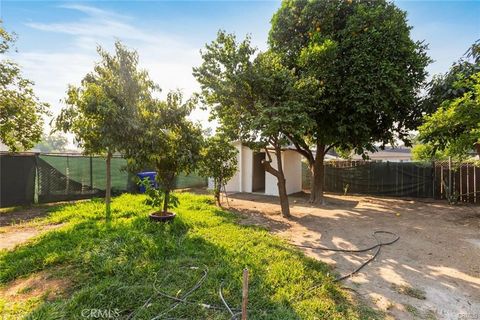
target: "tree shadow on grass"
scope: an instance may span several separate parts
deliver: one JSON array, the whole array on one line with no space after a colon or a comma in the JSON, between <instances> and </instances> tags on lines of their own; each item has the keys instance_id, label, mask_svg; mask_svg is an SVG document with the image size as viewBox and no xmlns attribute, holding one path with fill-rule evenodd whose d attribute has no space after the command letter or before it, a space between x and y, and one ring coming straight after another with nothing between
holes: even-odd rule
<instances>
[{"instance_id":1,"label":"tree shadow on grass","mask_svg":"<svg viewBox=\"0 0 480 320\"><path fill-rule=\"evenodd\" d=\"M0 283L5 284L12 280L43 270L54 270L68 265L72 284L72 293L69 297L43 301L27 316L33 319L82 319L83 310L106 310L123 319L150 319L163 313L163 318L212 319L227 319L231 317L220 301L218 293L222 280L224 284L224 296L232 308L239 308L241 301L241 281L243 267L250 270L249 315L251 319L274 319L353 318L362 315L332 281L328 267L305 256L259 228L237 225L233 214L206 204L199 204L197 211L186 205L178 209L178 215L174 222L169 224L151 223L143 212L128 218L116 218L110 226L97 219L87 219L48 233L28 245L0 254ZM191 289L202 275L205 269L208 273L202 285L188 296L188 301L214 305L220 309L208 309L195 304L180 303L173 310L176 303L157 292L153 285L166 294L180 297ZM307 291L315 285L320 285L315 290Z\"/></svg>"}]
</instances>

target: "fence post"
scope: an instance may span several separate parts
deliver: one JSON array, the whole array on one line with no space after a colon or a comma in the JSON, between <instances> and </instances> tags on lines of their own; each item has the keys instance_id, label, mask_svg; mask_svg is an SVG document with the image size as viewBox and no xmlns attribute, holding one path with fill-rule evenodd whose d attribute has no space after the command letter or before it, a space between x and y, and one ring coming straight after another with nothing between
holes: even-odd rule
<instances>
[{"instance_id":1,"label":"fence post","mask_svg":"<svg viewBox=\"0 0 480 320\"><path fill-rule=\"evenodd\" d=\"M442 162L441 166L440 187L440 199L443 199L444 191L444 182L443 184L444 178L444 169L443 164Z\"/></svg>"},{"instance_id":2,"label":"fence post","mask_svg":"<svg viewBox=\"0 0 480 320\"><path fill-rule=\"evenodd\" d=\"M241 318L242 320L246 320L247 318L247 314L248 294L248 285L249 277L248 270L246 267L243 271L242 293L242 307Z\"/></svg>"},{"instance_id":3,"label":"fence post","mask_svg":"<svg viewBox=\"0 0 480 320\"><path fill-rule=\"evenodd\" d=\"M460 183L459 189L460 197L460 201L463 202L463 190L462 181L463 183L462 174L462 163L460 163L459 168L459 185Z\"/></svg>"},{"instance_id":4,"label":"fence post","mask_svg":"<svg viewBox=\"0 0 480 320\"><path fill-rule=\"evenodd\" d=\"M395 162L395 195L399 194L398 193L398 164L399 163Z\"/></svg>"},{"instance_id":5,"label":"fence post","mask_svg":"<svg viewBox=\"0 0 480 320\"><path fill-rule=\"evenodd\" d=\"M436 165L435 161L433 161L431 162L432 170L433 170L431 175L432 181L432 198L435 199L435 195L436 181Z\"/></svg>"},{"instance_id":6,"label":"fence post","mask_svg":"<svg viewBox=\"0 0 480 320\"><path fill-rule=\"evenodd\" d=\"M69 186L70 182L69 173L69 157L67 154L66 161L66 173L65 171L66 179L66 185L65 194L68 195L69 193Z\"/></svg>"},{"instance_id":7,"label":"fence post","mask_svg":"<svg viewBox=\"0 0 480 320\"><path fill-rule=\"evenodd\" d=\"M39 190L39 178L38 161L39 153L35 153L35 166L34 173L35 177L34 184L34 204L38 204Z\"/></svg>"},{"instance_id":8,"label":"fence post","mask_svg":"<svg viewBox=\"0 0 480 320\"><path fill-rule=\"evenodd\" d=\"M474 164L473 169L473 202L477 203L477 168Z\"/></svg>"},{"instance_id":9,"label":"fence post","mask_svg":"<svg viewBox=\"0 0 480 320\"><path fill-rule=\"evenodd\" d=\"M448 162L448 171L449 191L450 195L452 195L452 185L451 168L451 157L449 157Z\"/></svg>"},{"instance_id":10,"label":"fence post","mask_svg":"<svg viewBox=\"0 0 480 320\"><path fill-rule=\"evenodd\" d=\"M465 201L469 202L473 202L471 201L470 186L470 177L469 172L470 166L471 165L467 164L466 169L467 169L466 176L466 184L467 200Z\"/></svg>"},{"instance_id":11,"label":"fence post","mask_svg":"<svg viewBox=\"0 0 480 320\"><path fill-rule=\"evenodd\" d=\"M93 165L92 156L90 156L89 159L90 179L90 190L93 190L94 189L93 182Z\"/></svg>"}]
</instances>

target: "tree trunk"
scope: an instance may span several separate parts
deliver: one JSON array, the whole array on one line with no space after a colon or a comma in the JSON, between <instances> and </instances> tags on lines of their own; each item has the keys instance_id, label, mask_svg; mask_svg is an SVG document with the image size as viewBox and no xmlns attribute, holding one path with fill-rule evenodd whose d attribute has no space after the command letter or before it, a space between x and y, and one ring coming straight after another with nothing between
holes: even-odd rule
<instances>
[{"instance_id":1,"label":"tree trunk","mask_svg":"<svg viewBox=\"0 0 480 320\"><path fill-rule=\"evenodd\" d=\"M275 153L276 153L277 163L277 170L279 174L277 177L277 184L278 188L281 207L282 216L286 218L287 218L291 217L290 213L288 195L287 196L286 185L286 180L284 176L282 161L281 154L281 150L280 148L276 148Z\"/></svg>"},{"instance_id":2,"label":"tree trunk","mask_svg":"<svg viewBox=\"0 0 480 320\"><path fill-rule=\"evenodd\" d=\"M221 184L222 186L221 180L217 181L214 181L214 195L217 207L221 207L220 192L221 194Z\"/></svg>"},{"instance_id":3,"label":"tree trunk","mask_svg":"<svg viewBox=\"0 0 480 320\"><path fill-rule=\"evenodd\" d=\"M308 166L309 166L310 174L310 197L309 201L310 203L314 203L315 199L315 192L316 188L315 181L315 176L314 163L309 163Z\"/></svg>"},{"instance_id":4,"label":"tree trunk","mask_svg":"<svg viewBox=\"0 0 480 320\"><path fill-rule=\"evenodd\" d=\"M325 153L324 155L325 146L318 143L317 148L317 152L315 158L314 164L311 168L311 172L312 174L310 202L316 204L321 205L325 204L323 195L324 189L324 159Z\"/></svg>"},{"instance_id":5,"label":"tree trunk","mask_svg":"<svg viewBox=\"0 0 480 320\"><path fill-rule=\"evenodd\" d=\"M163 214L166 215L167 215L168 210L168 206L170 194L170 192L168 189L166 192L165 190L165 194L163 208Z\"/></svg>"},{"instance_id":6,"label":"tree trunk","mask_svg":"<svg viewBox=\"0 0 480 320\"><path fill-rule=\"evenodd\" d=\"M279 194L281 208L282 216L286 218L292 217L291 216L289 208L289 203L288 196L286 190L286 182L284 178L279 178L277 183Z\"/></svg>"},{"instance_id":7,"label":"tree trunk","mask_svg":"<svg viewBox=\"0 0 480 320\"><path fill-rule=\"evenodd\" d=\"M111 218L111 167L111 163L112 153L108 151L107 155L106 164L106 192L105 196L106 214L106 221L109 222Z\"/></svg>"}]
</instances>

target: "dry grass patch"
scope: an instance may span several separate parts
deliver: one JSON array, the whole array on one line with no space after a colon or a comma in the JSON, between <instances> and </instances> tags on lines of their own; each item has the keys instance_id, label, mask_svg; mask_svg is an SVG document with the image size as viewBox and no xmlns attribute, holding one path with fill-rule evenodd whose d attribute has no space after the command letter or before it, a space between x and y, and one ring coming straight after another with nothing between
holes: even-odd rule
<instances>
[{"instance_id":1,"label":"dry grass patch","mask_svg":"<svg viewBox=\"0 0 480 320\"><path fill-rule=\"evenodd\" d=\"M44 298L50 301L63 296L71 288L71 283L69 279L65 277L60 278L51 274L50 272L42 271L30 275L30 276L17 279L0 288L0 298L9 302L23 302L33 298Z\"/></svg>"},{"instance_id":2,"label":"dry grass patch","mask_svg":"<svg viewBox=\"0 0 480 320\"><path fill-rule=\"evenodd\" d=\"M416 288L406 285L397 285L393 284L392 287L393 290L401 294L405 295L421 300L425 300L426 298L426 293L424 290Z\"/></svg>"}]
</instances>

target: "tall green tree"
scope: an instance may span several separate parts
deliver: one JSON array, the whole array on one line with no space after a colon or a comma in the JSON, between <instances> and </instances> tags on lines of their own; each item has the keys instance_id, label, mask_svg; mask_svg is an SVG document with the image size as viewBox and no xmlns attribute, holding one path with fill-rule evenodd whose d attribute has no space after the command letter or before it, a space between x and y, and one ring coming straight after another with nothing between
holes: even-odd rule
<instances>
[{"instance_id":1,"label":"tall green tree","mask_svg":"<svg viewBox=\"0 0 480 320\"><path fill-rule=\"evenodd\" d=\"M272 50L282 57L282 63L295 72L296 78L297 100L301 102L300 112L309 114L309 119L298 124L297 131L285 133L296 148L307 160L312 174L311 201L323 204L324 156L331 148L352 149L359 154L376 150L376 144L393 144L398 137L408 143L408 131L417 127L423 111L419 101L419 89L423 86L427 74L425 68L430 61L426 53L426 46L421 42L415 42L410 37L411 28L407 25L406 14L392 3L382 0L325 0L321 1L297 0L285 0L272 19L269 41Z\"/></svg>"},{"instance_id":2,"label":"tall green tree","mask_svg":"<svg viewBox=\"0 0 480 320\"><path fill-rule=\"evenodd\" d=\"M43 116L48 114L48 105L40 101L33 91L33 82L27 79L23 78L20 67L13 61L4 56L10 51L15 40L15 36L6 32L0 23L0 141L6 145L12 152L27 150L33 147L41 138L43 131Z\"/></svg>"},{"instance_id":3,"label":"tall green tree","mask_svg":"<svg viewBox=\"0 0 480 320\"><path fill-rule=\"evenodd\" d=\"M221 206L220 195L222 188L224 188L228 181L234 176L237 171L237 159L238 151L232 143L233 142L226 137L218 134L207 138L201 151L201 157L199 165L199 172L202 176L213 179L213 191L216 202L218 206Z\"/></svg>"},{"instance_id":4,"label":"tall green tree","mask_svg":"<svg viewBox=\"0 0 480 320\"><path fill-rule=\"evenodd\" d=\"M478 124L480 119L478 115L478 87L480 71L480 40L475 42L459 60L455 62L445 74L435 76L429 84L428 93L423 101L430 113L424 117L424 122L419 128L419 137L420 142L418 155L424 158L438 158L438 155L449 156L459 159L464 159L469 157L474 149L480 155L480 138L478 134Z\"/></svg>"},{"instance_id":5,"label":"tall green tree","mask_svg":"<svg viewBox=\"0 0 480 320\"><path fill-rule=\"evenodd\" d=\"M115 53L111 54L99 46L97 50L101 60L95 65L94 70L86 75L78 87L71 85L68 90L65 102L67 106L62 110L55 123L58 130L73 133L78 143L83 149L85 154L103 155L106 159L106 194L105 198L107 222L110 218L111 184L111 159L114 153L123 151L127 146L135 142L132 134L138 125L135 120L138 116L138 111L143 105L151 103L152 93L160 89L149 78L147 71L139 69L137 52L129 50L118 41L115 44Z\"/></svg>"},{"instance_id":6,"label":"tall green tree","mask_svg":"<svg viewBox=\"0 0 480 320\"><path fill-rule=\"evenodd\" d=\"M444 74L435 75L429 83L427 87L427 93L423 102L424 104L424 108L429 113L433 113L441 106L444 101L451 100L458 98L471 89L468 82L462 81L469 78L476 73L480 72L480 40L477 40L466 52L463 56L450 67L449 71Z\"/></svg>"},{"instance_id":7,"label":"tall green tree","mask_svg":"<svg viewBox=\"0 0 480 320\"><path fill-rule=\"evenodd\" d=\"M266 158L263 164L266 171L276 177L283 217L289 217L290 213L281 153L288 141L282 130L295 128L301 120L302 114L293 112L294 78L292 72L283 66L278 55L271 52L260 53L256 55L248 37L241 42L237 42L234 35L220 31L216 40L206 46L205 50L201 52L203 60L202 65L194 69L194 75L201 86L203 102L211 107L211 114L220 124L219 130L234 140L237 139L254 150L266 152Z\"/></svg>"},{"instance_id":8,"label":"tall green tree","mask_svg":"<svg viewBox=\"0 0 480 320\"><path fill-rule=\"evenodd\" d=\"M425 116L425 122L419 128L419 136L420 140L430 147L430 154L434 154L439 151L443 151L448 155L456 158L463 159L468 158L474 149L480 157L480 71L467 78L457 81L454 86L461 87L465 92L460 97L444 101L438 110L432 114Z\"/></svg>"},{"instance_id":9,"label":"tall green tree","mask_svg":"<svg viewBox=\"0 0 480 320\"><path fill-rule=\"evenodd\" d=\"M154 100L142 106L135 121L137 122L137 132L133 133L134 143L125 149L125 153L130 169L136 171L147 168L154 168L157 173L156 177L163 202L162 213L166 216L170 207L176 204L176 198L171 195L176 179L181 172L188 174L195 169L200 158L200 152L203 142L203 138L201 128L187 118L196 105L196 99L190 99L184 102L181 91L171 91L167 96L166 101Z\"/></svg>"}]
</instances>

